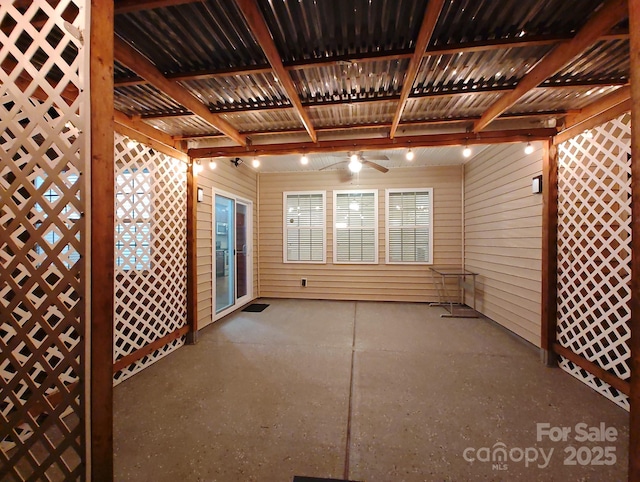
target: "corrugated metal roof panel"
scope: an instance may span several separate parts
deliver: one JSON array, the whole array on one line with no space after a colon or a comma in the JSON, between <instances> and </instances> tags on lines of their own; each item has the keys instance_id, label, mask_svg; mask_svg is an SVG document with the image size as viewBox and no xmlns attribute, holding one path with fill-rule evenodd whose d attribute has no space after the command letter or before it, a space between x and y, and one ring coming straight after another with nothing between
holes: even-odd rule
<instances>
[{"instance_id":1,"label":"corrugated metal roof panel","mask_svg":"<svg viewBox=\"0 0 640 482\"><path fill-rule=\"evenodd\" d=\"M145 122L158 129L172 136L185 135L185 136L196 135L202 135L217 134L218 132L215 128L198 116L192 115L190 116L179 116L163 118L150 119L146 119Z\"/></svg>"},{"instance_id":2,"label":"corrugated metal roof panel","mask_svg":"<svg viewBox=\"0 0 640 482\"><path fill-rule=\"evenodd\" d=\"M584 81L604 82L608 81L627 82L630 76L630 59L629 40L614 40L612 41L601 41L597 42L574 59L561 70L548 80L545 84L559 84L566 82L579 80Z\"/></svg>"},{"instance_id":3,"label":"corrugated metal roof panel","mask_svg":"<svg viewBox=\"0 0 640 482\"><path fill-rule=\"evenodd\" d=\"M114 90L114 105L116 109L130 115L139 115L152 113L156 114L161 113L188 112L185 108L162 92L150 84L143 84L143 85L123 87L119 87Z\"/></svg>"},{"instance_id":4,"label":"corrugated metal roof panel","mask_svg":"<svg viewBox=\"0 0 640 482\"><path fill-rule=\"evenodd\" d=\"M576 110L582 108L619 88L619 86L596 87L585 86L581 87L561 88L556 87L552 88L536 88L529 92L506 112L512 114L529 112L562 111Z\"/></svg>"},{"instance_id":5,"label":"corrugated metal roof panel","mask_svg":"<svg viewBox=\"0 0 640 482\"><path fill-rule=\"evenodd\" d=\"M552 48L548 46L537 46L475 52L462 52L454 54L429 56L423 60L413 87L413 93L424 93L470 89L475 85L479 88L507 86L513 86Z\"/></svg>"},{"instance_id":6,"label":"corrugated metal roof panel","mask_svg":"<svg viewBox=\"0 0 640 482\"><path fill-rule=\"evenodd\" d=\"M582 26L603 1L565 0L522 0L514 1L478 0L450 0L445 3L430 44L441 46L449 44L496 39L530 37L549 34L559 36L572 34Z\"/></svg>"},{"instance_id":7,"label":"corrugated metal roof panel","mask_svg":"<svg viewBox=\"0 0 640 482\"><path fill-rule=\"evenodd\" d=\"M290 105L288 98L279 83L273 81L273 74L236 75L180 82L181 84L198 97L210 105L212 109L232 109L236 107L267 107L283 105Z\"/></svg>"},{"instance_id":8,"label":"corrugated metal roof panel","mask_svg":"<svg viewBox=\"0 0 640 482\"><path fill-rule=\"evenodd\" d=\"M159 70L166 74L218 68L262 64L267 63L263 52L250 33L245 23L244 18L233 1L206 1L116 15L115 20L115 33L134 46L153 62Z\"/></svg>"},{"instance_id":9,"label":"corrugated metal roof panel","mask_svg":"<svg viewBox=\"0 0 640 482\"><path fill-rule=\"evenodd\" d=\"M116 60L114 63L114 79L128 79L137 77L136 73L131 70Z\"/></svg>"},{"instance_id":10,"label":"corrugated metal roof panel","mask_svg":"<svg viewBox=\"0 0 640 482\"><path fill-rule=\"evenodd\" d=\"M298 0L294 1L270 0L258 0L259 5L282 57L285 61L292 61L337 55L412 48L417 37L427 4L427 0L354 0L350 1L338 0Z\"/></svg>"},{"instance_id":11,"label":"corrugated metal roof panel","mask_svg":"<svg viewBox=\"0 0 640 482\"><path fill-rule=\"evenodd\" d=\"M221 114L221 117L229 122L237 129L242 132L263 131L273 131L299 128L303 130L303 126L296 112L292 109L280 109L269 111L251 111L239 113L227 113Z\"/></svg>"},{"instance_id":12,"label":"corrugated metal roof panel","mask_svg":"<svg viewBox=\"0 0 640 482\"><path fill-rule=\"evenodd\" d=\"M344 104L332 106L315 107L307 110L315 127L348 126L377 123L383 124L390 123L393 117L397 105L397 101L384 101L380 102Z\"/></svg>"},{"instance_id":13,"label":"corrugated metal roof panel","mask_svg":"<svg viewBox=\"0 0 640 482\"><path fill-rule=\"evenodd\" d=\"M406 59L399 60L366 62L345 62L335 65L295 70L291 71L291 75L302 101L322 101L331 100L336 97L352 96L361 97L375 97L379 94L392 95L399 93L408 63Z\"/></svg>"},{"instance_id":14,"label":"corrugated metal roof panel","mask_svg":"<svg viewBox=\"0 0 640 482\"><path fill-rule=\"evenodd\" d=\"M481 115L486 109L502 95L501 93L470 93L461 95L447 96L442 96L426 98L409 99L403 114L403 121L418 121L440 119L449 119L473 117Z\"/></svg>"}]
</instances>

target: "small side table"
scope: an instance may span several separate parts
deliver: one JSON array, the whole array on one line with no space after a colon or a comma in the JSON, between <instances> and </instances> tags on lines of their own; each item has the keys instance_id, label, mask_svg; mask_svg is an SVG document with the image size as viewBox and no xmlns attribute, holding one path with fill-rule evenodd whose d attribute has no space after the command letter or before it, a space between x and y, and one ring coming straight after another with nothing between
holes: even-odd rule
<instances>
[{"instance_id":1,"label":"small side table","mask_svg":"<svg viewBox=\"0 0 640 482\"><path fill-rule=\"evenodd\" d=\"M476 309L476 299L475 282L478 274L458 267L435 267L430 267L433 283L438 295L438 302L434 303L430 303L430 306L440 306L445 308L449 313L440 315L441 317L456 318L477 318L480 316ZM471 307L464 305L465 291L472 293L473 302ZM456 278L456 287L453 293L451 289L447 287L447 279Z\"/></svg>"}]
</instances>

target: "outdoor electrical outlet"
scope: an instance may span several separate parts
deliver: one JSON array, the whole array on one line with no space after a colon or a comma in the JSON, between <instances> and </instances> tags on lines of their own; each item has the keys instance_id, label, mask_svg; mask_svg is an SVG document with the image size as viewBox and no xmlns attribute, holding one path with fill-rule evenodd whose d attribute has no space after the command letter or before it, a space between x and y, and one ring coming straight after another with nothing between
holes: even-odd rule
<instances>
[{"instance_id":1,"label":"outdoor electrical outlet","mask_svg":"<svg viewBox=\"0 0 640 482\"><path fill-rule=\"evenodd\" d=\"M302 287L306 287L307 285L307 280L306 278L302 278L301 281L301 285Z\"/></svg>"}]
</instances>

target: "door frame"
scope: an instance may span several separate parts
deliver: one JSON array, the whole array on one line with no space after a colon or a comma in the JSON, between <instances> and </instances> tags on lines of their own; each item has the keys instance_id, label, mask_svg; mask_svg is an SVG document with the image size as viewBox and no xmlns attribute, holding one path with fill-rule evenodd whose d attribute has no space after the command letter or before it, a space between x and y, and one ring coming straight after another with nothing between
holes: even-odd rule
<instances>
[{"instance_id":1,"label":"door frame","mask_svg":"<svg viewBox=\"0 0 640 482\"><path fill-rule=\"evenodd\" d=\"M254 220L253 202L241 196L234 193L213 187L212 192L212 286L211 294L212 310L212 323L235 311L242 306L254 299L253 289L254 289L253 277L254 263L253 257L254 247L253 226ZM234 246L234 303L220 312L216 314L216 257L215 240L216 212L215 208L216 196L217 195L230 199L234 202L233 236ZM237 210L235 206L238 202L247 206L247 256L248 260L247 265L247 294L241 298L236 298L237 268L237 262L235 244L235 232L236 226Z\"/></svg>"}]
</instances>

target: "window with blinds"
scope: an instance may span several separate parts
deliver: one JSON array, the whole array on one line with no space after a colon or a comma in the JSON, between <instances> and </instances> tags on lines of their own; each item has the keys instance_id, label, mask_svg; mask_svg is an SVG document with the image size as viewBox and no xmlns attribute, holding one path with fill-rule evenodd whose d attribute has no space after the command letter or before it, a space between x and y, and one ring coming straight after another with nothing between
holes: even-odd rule
<instances>
[{"instance_id":1,"label":"window with blinds","mask_svg":"<svg viewBox=\"0 0 640 482\"><path fill-rule=\"evenodd\" d=\"M410 263L431 264L433 249L433 214L432 205L433 191L430 187L425 189L397 190L387 189L386 194L386 263Z\"/></svg>"},{"instance_id":2,"label":"window with blinds","mask_svg":"<svg viewBox=\"0 0 640 482\"><path fill-rule=\"evenodd\" d=\"M283 201L284 211L284 229L283 262L326 263L325 249L326 237L326 224L325 191L316 192L285 192Z\"/></svg>"},{"instance_id":3,"label":"window with blinds","mask_svg":"<svg viewBox=\"0 0 640 482\"><path fill-rule=\"evenodd\" d=\"M369 190L365 191L334 191L334 263L361 263L378 264L378 219L377 190Z\"/></svg>"}]
</instances>

